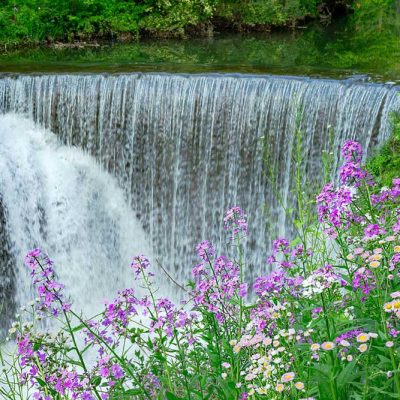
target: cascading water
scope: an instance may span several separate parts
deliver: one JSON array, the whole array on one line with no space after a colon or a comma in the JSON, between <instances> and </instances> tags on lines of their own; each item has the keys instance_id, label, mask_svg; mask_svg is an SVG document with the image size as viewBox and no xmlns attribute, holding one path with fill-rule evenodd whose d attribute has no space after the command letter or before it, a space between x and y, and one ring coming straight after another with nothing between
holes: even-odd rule
<instances>
[{"instance_id":1,"label":"cascading water","mask_svg":"<svg viewBox=\"0 0 400 400\"><path fill-rule=\"evenodd\" d=\"M4 247L0 250L1 296L5 308L2 312L3 320L10 317L14 305L24 304L33 298L29 270L23 265L24 255L31 247L40 246L57 262L57 273L75 304L90 314L100 307L104 299L112 297L118 289L134 285L133 275L129 268L131 256L147 249L145 235L114 179L99 166L89 155L85 155L82 150L62 145L52 133L34 127L34 123L19 116L0 116L0 212L0 244ZM8 301L14 297L15 302Z\"/></svg>"},{"instance_id":2,"label":"cascading water","mask_svg":"<svg viewBox=\"0 0 400 400\"><path fill-rule=\"evenodd\" d=\"M247 242L254 256L250 261L249 270L257 266L257 275L266 269L264 260L273 236L286 234L285 215L280 211L265 173L262 136L269 149L269 162L278 175L278 184L285 203L290 205L292 159L296 128L301 127L304 153L303 174L306 183L309 178L321 179L321 152L329 149L330 125L334 131L333 146L337 165L339 144L347 138L358 139L369 151L389 135L389 115L392 110L400 110L399 87L354 82L266 76L218 75L128 74L124 75L69 75L11 76L0 78L0 111L21 113L55 132L65 145L82 147L116 177L128 201L149 237L154 252L181 283L188 278L194 262L193 252L196 242L207 238L223 246L222 221L224 211L236 203L246 210L250 225L250 236ZM70 236L67 227L59 226L48 248L53 257L64 258L56 252L62 244L64 235ZM30 233L32 240L40 233L40 217L44 212L37 207L31 211L37 220L34 231ZM59 196L44 191L40 179L34 180L39 192L34 195L40 205L40 196ZM91 254L104 248L94 240L86 240L85 245ZM93 196L83 192L79 198L88 208ZM102 274L94 262L87 274ZM108 206L97 199L97 204L106 213ZM108 267L103 265L103 272L113 269L112 262ZM85 190L83 183L73 191ZM93 228L98 214L92 214ZM75 233L82 223L76 220ZM62 218L69 224L70 216ZM28 177L34 173L29 168ZM20 244L16 236L14 242Z\"/></svg>"}]
</instances>

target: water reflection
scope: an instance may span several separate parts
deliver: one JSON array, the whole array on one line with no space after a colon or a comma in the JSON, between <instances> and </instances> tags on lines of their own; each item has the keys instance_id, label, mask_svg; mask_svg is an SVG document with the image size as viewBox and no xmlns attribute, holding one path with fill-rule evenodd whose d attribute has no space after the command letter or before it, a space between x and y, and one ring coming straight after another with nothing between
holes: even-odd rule
<instances>
[{"instance_id":1,"label":"water reflection","mask_svg":"<svg viewBox=\"0 0 400 400\"><path fill-rule=\"evenodd\" d=\"M95 47L62 48L52 48L26 49L8 52L4 50L0 57L0 72L71 72L76 71L101 72L154 71L181 72L225 72L270 73L344 78L354 75L368 75L375 81L400 81L400 22L399 13L380 14L375 12L374 17L357 14L328 28L319 26L298 29L294 32L244 35L240 34L229 35L217 34L214 38L182 40L147 40L131 44L102 44Z\"/></svg>"}]
</instances>

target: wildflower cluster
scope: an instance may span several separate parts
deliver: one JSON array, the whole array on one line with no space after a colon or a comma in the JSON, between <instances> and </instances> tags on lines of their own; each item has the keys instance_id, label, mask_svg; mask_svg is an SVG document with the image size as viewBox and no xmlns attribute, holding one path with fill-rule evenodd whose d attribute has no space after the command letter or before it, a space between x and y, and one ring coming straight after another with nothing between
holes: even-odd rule
<instances>
[{"instance_id":1,"label":"wildflower cluster","mask_svg":"<svg viewBox=\"0 0 400 400\"><path fill-rule=\"evenodd\" d=\"M10 329L9 335L16 343L16 353L9 358L0 356L5 374L0 378L0 393L7 398L103 400L121 398L155 399L235 399L248 400L375 399L400 398L400 179L394 179L392 187L380 189L362 166L362 149L358 143L349 140L341 148L345 163L339 172L341 184L327 183L316 198L317 214L315 225L306 230L306 235L292 240L278 238L266 263L274 267L258 266L259 276L249 285L244 279L247 264L241 241L248 231L247 217L239 207L230 208L223 220L232 244L221 255L207 239L196 247L200 263L193 268L193 281L185 287L179 287L183 299L179 304L158 295L150 262L144 255L134 257L131 265L135 287L119 292L114 300L106 303L98 316L88 319L75 312L64 293L68 288L57 282L52 261L37 248L29 253L26 260L39 297L25 309L30 321L19 319ZM36 319L57 319L62 329L53 324L53 332L47 332ZM16 387L16 381L28 389L22 398Z\"/></svg>"},{"instance_id":2,"label":"wildflower cluster","mask_svg":"<svg viewBox=\"0 0 400 400\"><path fill-rule=\"evenodd\" d=\"M246 235L248 231L248 226L246 216L241 208L236 206L228 210L224 218L224 227L226 231L230 232L233 238L241 233Z\"/></svg>"},{"instance_id":3,"label":"wildflower cluster","mask_svg":"<svg viewBox=\"0 0 400 400\"><path fill-rule=\"evenodd\" d=\"M45 313L50 312L56 317L59 315L60 311L68 311L70 307L69 303L65 302L63 293L64 285L57 282L53 266L54 262L39 249L33 249L25 256L25 263L30 270L33 283L36 287L39 300L37 307L38 311Z\"/></svg>"}]
</instances>

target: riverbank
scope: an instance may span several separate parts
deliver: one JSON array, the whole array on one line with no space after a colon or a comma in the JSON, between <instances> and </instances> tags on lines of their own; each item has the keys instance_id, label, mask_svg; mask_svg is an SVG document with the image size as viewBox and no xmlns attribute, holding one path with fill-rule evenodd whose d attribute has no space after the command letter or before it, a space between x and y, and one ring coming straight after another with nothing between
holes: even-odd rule
<instances>
[{"instance_id":1,"label":"riverbank","mask_svg":"<svg viewBox=\"0 0 400 400\"><path fill-rule=\"evenodd\" d=\"M315 21L326 23L336 18L353 12L350 0L327 0L323 2L293 0L289 4L280 0L259 1L250 1L244 0L233 2L225 0L158 1L152 0L127 2L120 0L71 1L65 2L58 0L52 2L35 0L6 0L0 11L0 43L7 47L13 46L20 47L43 45L76 44L80 46L84 43L94 44L101 41L132 42L142 38L186 38L211 37L219 33L256 32L268 32L272 30L286 30Z\"/></svg>"}]
</instances>

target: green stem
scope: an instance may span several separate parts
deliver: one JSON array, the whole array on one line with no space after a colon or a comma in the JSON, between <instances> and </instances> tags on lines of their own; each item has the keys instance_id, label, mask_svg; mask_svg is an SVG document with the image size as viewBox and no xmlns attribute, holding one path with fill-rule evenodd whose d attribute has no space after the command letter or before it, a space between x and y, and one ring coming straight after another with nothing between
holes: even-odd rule
<instances>
[{"instance_id":1,"label":"green stem","mask_svg":"<svg viewBox=\"0 0 400 400\"><path fill-rule=\"evenodd\" d=\"M188 398L188 400L192 400L191 399L190 389L186 373L185 374L186 369L186 366L184 360L184 353L180 344L179 338L175 331L174 334L174 335L177 342L179 353L182 369L182 374L184 375L184 379Z\"/></svg>"},{"instance_id":2,"label":"green stem","mask_svg":"<svg viewBox=\"0 0 400 400\"><path fill-rule=\"evenodd\" d=\"M398 396L399 399L400 397L400 385L399 374L397 370L397 368L396 361L394 357L394 353L392 348L390 348L389 351L391 361L393 370L394 378ZM387 341L389 338L389 336L386 323L386 319L384 311L383 303L381 297L382 296L378 296L378 304L380 311L381 321L382 327L384 331L386 339ZM378 287L378 288L382 289L382 285L378 275L377 277Z\"/></svg>"},{"instance_id":3,"label":"green stem","mask_svg":"<svg viewBox=\"0 0 400 400\"><path fill-rule=\"evenodd\" d=\"M239 342L242 335L242 331L243 309L243 300L241 296L239 296L239 316L238 335L237 339ZM243 258L241 245L239 236L238 238L237 236L237 245L239 254L239 258L240 280L240 284L243 284ZM240 359L238 356L237 375L237 380L238 382L240 378L241 364Z\"/></svg>"},{"instance_id":4,"label":"green stem","mask_svg":"<svg viewBox=\"0 0 400 400\"><path fill-rule=\"evenodd\" d=\"M330 329L329 320L327 314L327 309L325 301L323 294L322 292L320 295L322 301L324 316L324 318L327 330L328 335L328 339L330 340L332 339Z\"/></svg>"},{"instance_id":5,"label":"green stem","mask_svg":"<svg viewBox=\"0 0 400 400\"><path fill-rule=\"evenodd\" d=\"M112 354L125 369L128 373L129 375L140 388L148 399L151 400L151 397L148 392L141 383L135 376L132 372L129 366L125 360L125 359L119 356L112 347L97 334L85 321L81 319L79 315L78 315L72 311L70 311L72 315L73 315L77 318L80 323L84 325L87 330L96 337L96 339L104 345Z\"/></svg>"},{"instance_id":6,"label":"green stem","mask_svg":"<svg viewBox=\"0 0 400 400\"><path fill-rule=\"evenodd\" d=\"M88 375L88 370L85 363L82 355L78 347L75 336L68 317L67 313L64 308L64 303L63 301L54 290L50 290L44 283L44 285L47 291L52 292L56 299L60 305L68 328L69 333L73 342L75 351L81 363L83 369L86 374ZM93 390L96 396L99 400L101 400L101 396L100 395L95 387L93 387ZM42 271L44 273L44 269L38 258L35 258L38 264ZM51 282L49 278L49 277L46 276L46 280L49 284Z\"/></svg>"},{"instance_id":7,"label":"green stem","mask_svg":"<svg viewBox=\"0 0 400 400\"><path fill-rule=\"evenodd\" d=\"M169 388L172 392L173 388L170 373L168 366L168 362L167 351L165 344L163 342L162 332L160 328L157 331L159 338L160 344L163 352L164 360L164 366L167 377ZM157 321L159 318L159 316L155 299L153 292L151 288L151 285L145 273L143 268L141 268L141 272L143 277L144 283L145 281L147 291L149 292L152 300L153 307L154 307L155 314Z\"/></svg>"},{"instance_id":8,"label":"green stem","mask_svg":"<svg viewBox=\"0 0 400 400\"><path fill-rule=\"evenodd\" d=\"M12 388L11 383L8 376L7 372L5 372L5 375L8 386L9 387L12 394L12 399L15 400L16 400L14 390ZM6 367L3 356L1 349L1 346L0 349L0 358L1 364L3 368L7 368Z\"/></svg>"},{"instance_id":9,"label":"green stem","mask_svg":"<svg viewBox=\"0 0 400 400\"><path fill-rule=\"evenodd\" d=\"M368 398L368 393L369 387L368 389L369 379L369 372L368 374L369 368L370 351L370 347L368 350L366 365L366 377L364 389L363 398L365 400Z\"/></svg>"}]
</instances>

